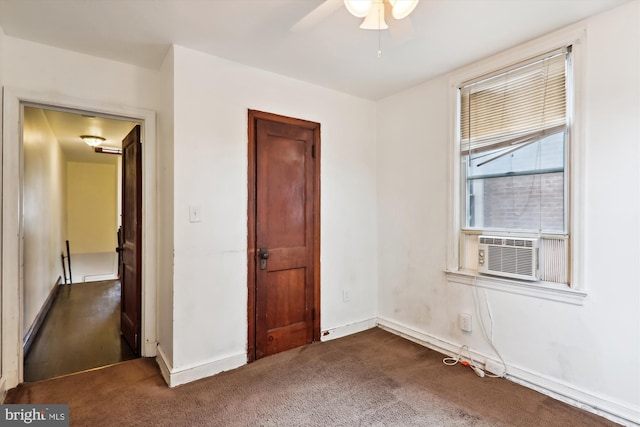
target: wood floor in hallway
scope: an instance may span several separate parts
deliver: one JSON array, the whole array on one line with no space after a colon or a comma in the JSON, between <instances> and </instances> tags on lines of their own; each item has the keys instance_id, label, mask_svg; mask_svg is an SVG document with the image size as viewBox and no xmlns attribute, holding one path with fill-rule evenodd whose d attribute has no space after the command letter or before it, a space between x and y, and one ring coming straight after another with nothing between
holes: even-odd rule
<instances>
[{"instance_id":1,"label":"wood floor in hallway","mask_svg":"<svg viewBox=\"0 0 640 427\"><path fill-rule=\"evenodd\" d=\"M131 359L136 357L125 341L120 336L120 282L116 280L81 283L60 286L50 310L24 361L24 380L28 382L43 380L112 364Z\"/></svg>"}]
</instances>

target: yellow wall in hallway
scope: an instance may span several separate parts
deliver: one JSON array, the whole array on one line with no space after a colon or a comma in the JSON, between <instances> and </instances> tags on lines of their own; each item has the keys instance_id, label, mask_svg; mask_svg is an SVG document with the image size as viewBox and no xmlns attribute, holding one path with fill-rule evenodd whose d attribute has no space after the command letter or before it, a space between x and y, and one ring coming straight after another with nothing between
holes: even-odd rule
<instances>
[{"instance_id":1,"label":"yellow wall in hallway","mask_svg":"<svg viewBox=\"0 0 640 427\"><path fill-rule=\"evenodd\" d=\"M115 165L87 163L67 162L67 189L68 237L72 254L114 252L117 242L117 222L118 217L117 198L117 169Z\"/></svg>"}]
</instances>

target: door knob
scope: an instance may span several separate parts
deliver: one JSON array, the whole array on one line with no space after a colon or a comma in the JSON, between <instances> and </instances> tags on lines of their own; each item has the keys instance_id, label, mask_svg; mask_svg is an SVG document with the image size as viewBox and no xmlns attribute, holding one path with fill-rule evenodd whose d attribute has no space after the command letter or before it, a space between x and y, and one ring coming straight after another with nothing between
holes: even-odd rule
<instances>
[{"instance_id":1,"label":"door knob","mask_svg":"<svg viewBox=\"0 0 640 427\"><path fill-rule=\"evenodd\" d=\"M259 253L258 255L260 259L260 269L262 270L266 270L267 268L267 260L269 257L269 255L266 248L261 248L259 249Z\"/></svg>"}]
</instances>

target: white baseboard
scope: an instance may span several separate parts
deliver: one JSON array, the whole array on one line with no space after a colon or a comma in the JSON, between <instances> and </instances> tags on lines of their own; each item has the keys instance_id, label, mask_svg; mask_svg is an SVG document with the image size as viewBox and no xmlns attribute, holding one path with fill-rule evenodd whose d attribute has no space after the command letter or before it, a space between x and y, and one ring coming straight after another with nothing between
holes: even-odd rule
<instances>
[{"instance_id":1,"label":"white baseboard","mask_svg":"<svg viewBox=\"0 0 640 427\"><path fill-rule=\"evenodd\" d=\"M377 318L372 318L366 320L341 326L322 330L321 335L321 341L327 341L343 337L349 335L367 330L373 328L377 326Z\"/></svg>"},{"instance_id":2,"label":"white baseboard","mask_svg":"<svg viewBox=\"0 0 640 427\"><path fill-rule=\"evenodd\" d=\"M97 253L78 253L72 254L70 259L73 275L74 283L88 282L106 280L112 280L118 278L118 258L117 254L114 250L113 252Z\"/></svg>"},{"instance_id":3,"label":"white baseboard","mask_svg":"<svg viewBox=\"0 0 640 427\"><path fill-rule=\"evenodd\" d=\"M621 402L616 402L608 398L584 391L578 389L573 386L554 379L516 367L510 367L507 379L519 384L586 411L594 413L624 426L640 426L640 408L633 408Z\"/></svg>"},{"instance_id":4,"label":"white baseboard","mask_svg":"<svg viewBox=\"0 0 640 427\"><path fill-rule=\"evenodd\" d=\"M158 355L156 359L161 371L162 376L169 387L173 387L184 384L204 378L245 365L247 362L247 356L245 352L220 359L217 359L176 369L170 364L162 348L158 345Z\"/></svg>"},{"instance_id":5,"label":"white baseboard","mask_svg":"<svg viewBox=\"0 0 640 427\"><path fill-rule=\"evenodd\" d=\"M117 274L99 274L97 275L87 275L83 276L83 282L93 282L97 281L114 280L118 278Z\"/></svg>"},{"instance_id":6,"label":"white baseboard","mask_svg":"<svg viewBox=\"0 0 640 427\"><path fill-rule=\"evenodd\" d=\"M35 338L43 324L46 317L54 301L63 278L60 275L57 280L50 290L48 295L35 317L31 325L23 337L23 354L26 357Z\"/></svg>"},{"instance_id":7,"label":"white baseboard","mask_svg":"<svg viewBox=\"0 0 640 427\"><path fill-rule=\"evenodd\" d=\"M246 353L233 355L225 358L212 360L211 361L178 369L174 369L167 356L163 350L161 345L157 345L156 350L156 362L158 363L162 376L169 387L173 387L213 375L221 372L237 368L247 363L247 357ZM377 326L377 318L372 318L366 320L334 328L323 330L321 338L325 341L339 338L373 328Z\"/></svg>"},{"instance_id":8,"label":"white baseboard","mask_svg":"<svg viewBox=\"0 0 640 427\"><path fill-rule=\"evenodd\" d=\"M163 378L168 385L170 385L170 375L172 368L171 364L170 364L166 355L159 344L158 344L157 349L156 361L160 369Z\"/></svg>"},{"instance_id":9,"label":"white baseboard","mask_svg":"<svg viewBox=\"0 0 640 427\"><path fill-rule=\"evenodd\" d=\"M632 407L625 403L612 401L611 399L581 390L571 385L549 377L512 365L508 365L506 379L537 391L555 399L579 408L596 414L623 425L628 426L639 426L640 414L640 408ZM456 356L463 344L459 343L453 343L390 320L378 317L378 327L449 356ZM482 353L471 349L470 354L474 361L482 365L488 359L494 359Z\"/></svg>"},{"instance_id":10,"label":"white baseboard","mask_svg":"<svg viewBox=\"0 0 640 427\"><path fill-rule=\"evenodd\" d=\"M145 357L155 357L157 356L158 348L158 343L155 341L146 341L142 343L142 356Z\"/></svg>"}]
</instances>

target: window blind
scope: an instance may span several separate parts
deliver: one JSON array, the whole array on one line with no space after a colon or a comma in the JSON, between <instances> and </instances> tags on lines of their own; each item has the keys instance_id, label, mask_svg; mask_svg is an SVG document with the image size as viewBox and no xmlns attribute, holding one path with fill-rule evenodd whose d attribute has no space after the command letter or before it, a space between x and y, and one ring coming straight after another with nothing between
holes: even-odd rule
<instances>
[{"instance_id":1,"label":"window blind","mask_svg":"<svg viewBox=\"0 0 640 427\"><path fill-rule=\"evenodd\" d=\"M460 119L461 154L466 155L473 153L525 144L564 130L566 126L566 59L568 48L563 48L528 63L464 85L460 88L461 114Z\"/></svg>"}]
</instances>

